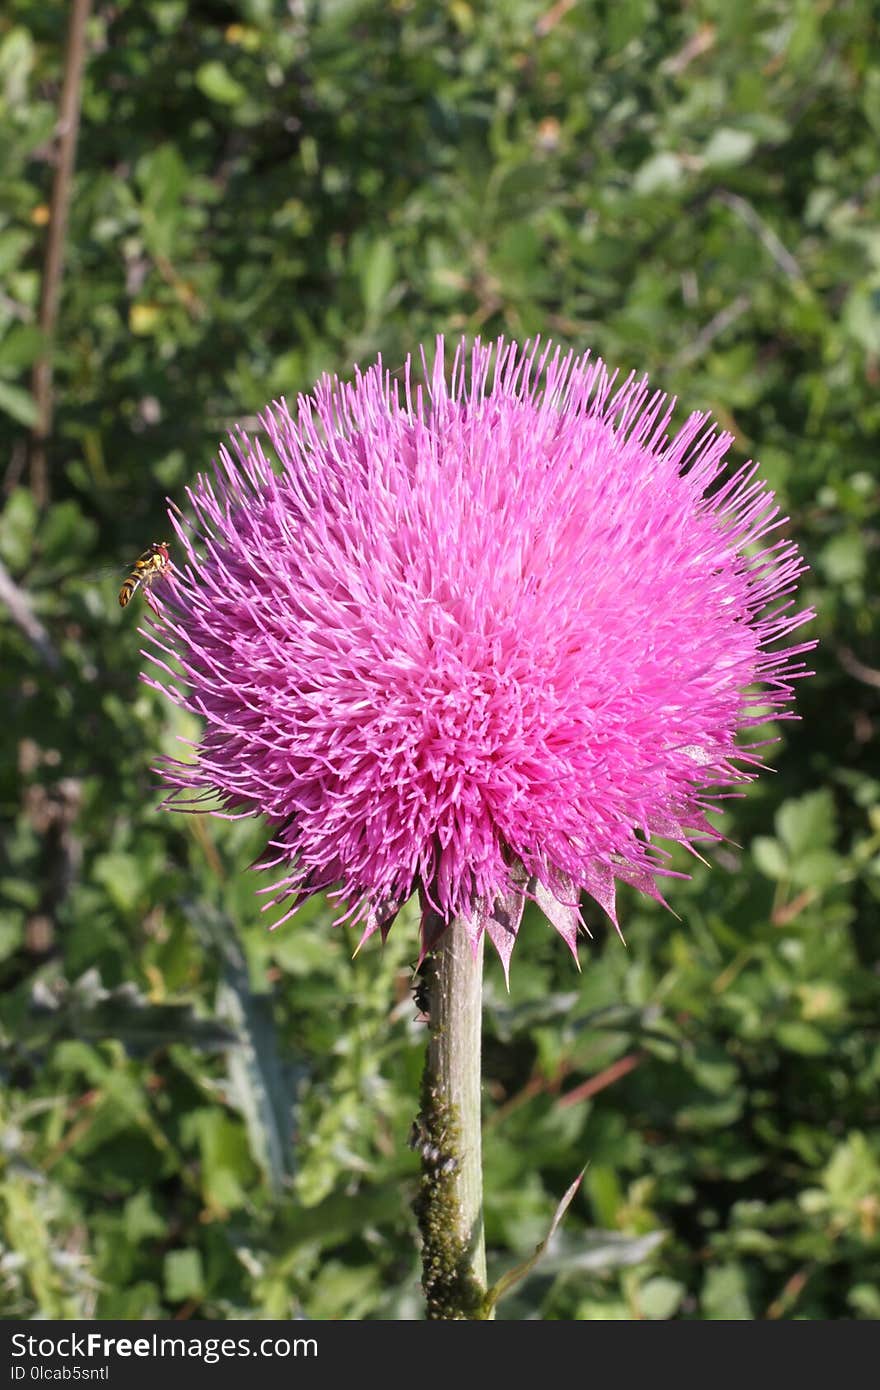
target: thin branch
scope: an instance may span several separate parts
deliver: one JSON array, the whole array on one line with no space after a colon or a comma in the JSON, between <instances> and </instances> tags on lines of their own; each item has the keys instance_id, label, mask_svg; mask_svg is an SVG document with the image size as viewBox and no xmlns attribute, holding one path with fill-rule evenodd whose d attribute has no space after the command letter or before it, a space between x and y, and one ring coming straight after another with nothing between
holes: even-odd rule
<instances>
[{"instance_id":1,"label":"thin branch","mask_svg":"<svg viewBox=\"0 0 880 1390\"><path fill-rule=\"evenodd\" d=\"M791 279L803 280L803 274L798 263L775 232L764 220L750 203L742 197L727 190L720 190L716 195L717 199L733 211L748 228L755 233L777 266Z\"/></svg>"},{"instance_id":2,"label":"thin branch","mask_svg":"<svg viewBox=\"0 0 880 1390\"><path fill-rule=\"evenodd\" d=\"M559 1108L568 1107L592 1096L623 1078L641 1064L645 1059L645 1053L632 1053L624 1056L561 1097L556 1103Z\"/></svg>"},{"instance_id":3,"label":"thin branch","mask_svg":"<svg viewBox=\"0 0 880 1390\"><path fill-rule=\"evenodd\" d=\"M570 10L574 7L576 0L559 0L535 22L535 35L540 38L550 34Z\"/></svg>"},{"instance_id":4,"label":"thin branch","mask_svg":"<svg viewBox=\"0 0 880 1390\"><path fill-rule=\"evenodd\" d=\"M751 302L749 295L740 294L706 324L693 340L675 356L673 365L677 367L693 365L709 348L716 338L725 332L740 317L750 308Z\"/></svg>"},{"instance_id":5,"label":"thin branch","mask_svg":"<svg viewBox=\"0 0 880 1390\"><path fill-rule=\"evenodd\" d=\"M714 47L717 39L717 27L710 23L704 23L695 31L680 50L660 63L660 71L676 77L680 76L693 61Z\"/></svg>"},{"instance_id":6,"label":"thin branch","mask_svg":"<svg viewBox=\"0 0 880 1390\"><path fill-rule=\"evenodd\" d=\"M876 688L880 688L880 671L870 667L861 662L849 648L840 646L836 648L838 658L842 667L849 675L863 683Z\"/></svg>"},{"instance_id":7,"label":"thin branch","mask_svg":"<svg viewBox=\"0 0 880 1390\"><path fill-rule=\"evenodd\" d=\"M53 341L59 303L66 231L80 115L82 78L86 47L85 31L92 0L72 0L66 47L64 76L59 108L57 162L52 192L43 273L39 323L44 337L44 348L33 369L32 388L37 414L32 436L30 464L30 485L37 504L45 505L48 500L49 488L46 445L51 433L53 417L52 369Z\"/></svg>"},{"instance_id":8,"label":"thin branch","mask_svg":"<svg viewBox=\"0 0 880 1390\"><path fill-rule=\"evenodd\" d=\"M58 654L47 632L33 610L30 599L26 592L17 585L0 560L0 603L5 604L13 621L29 640L47 666L54 671L60 670L61 664Z\"/></svg>"}]
</instances>

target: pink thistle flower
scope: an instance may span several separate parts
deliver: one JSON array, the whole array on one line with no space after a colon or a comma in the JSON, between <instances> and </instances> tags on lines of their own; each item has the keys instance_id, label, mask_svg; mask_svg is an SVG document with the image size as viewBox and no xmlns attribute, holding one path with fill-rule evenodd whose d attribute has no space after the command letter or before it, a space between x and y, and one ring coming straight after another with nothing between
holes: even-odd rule
<instances>
[{"instance_id":1,"label":"pink thistle flower","mask_svg":"<svg viewBox=\"0 0 880 1390\"><path fill-rule=\"evenodd\" d=\"M804 564L754 463L728 474L724 456L733 438L696 413L670 438L673 403L632 376L620 386L602 363L538 344L458 347L448 383L440 338L432 366L421 359L426 386L415 385L408 359L399 383L378 363L346 385L326 377L291 410L281 399L260 420L281 469L271 466L263 442L238 429L213 470L188 491L194 521L171 517L185 557L155 594L152 660L174 683L152 682L205 721L195 763L167 762L168 803L187 809L218 793L227 815L262 813L274 829L264 862L281 868L269 905L332 888L367 936L387 929L415 888L421 894L423 954L455 915L467 920L474 943L486 930L507 968L526 897L534 898L575 954L581 891L593 896L615 924L615 883L622 880L657 898L668 855L649 839L721 838L705 814L761 766L758 746L738 743L737 734L772 717L790 719L791 681L807 673L796 658L815 644L778 645L813 614L794 609L793 593Z\"/></svg>"}]
</instances>

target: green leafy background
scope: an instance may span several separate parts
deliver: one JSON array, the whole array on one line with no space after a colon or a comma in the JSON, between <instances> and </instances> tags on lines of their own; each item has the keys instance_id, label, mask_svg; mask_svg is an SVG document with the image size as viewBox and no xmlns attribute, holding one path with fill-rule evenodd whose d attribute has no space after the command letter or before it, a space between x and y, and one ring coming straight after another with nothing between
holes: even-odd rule
<instances>
[{"instance_id":1,"label":"green leafy background","mask_svg":"<svg viewBox=\"0 0 880 1390\"><path fill-rule=\"evenodd\" d=\"M61 658L55 672L1 612L3 838L0 871L3 1076L0 1167L0 1300L8 1317L420 1317L413 1197L418 1161L407 1145L426 1035L410 996L417 927L412 910L359 956L320 900L271 935L255 895L261 827L159 813L154 760L194 727L139 681L138 613L114 602L126 561L167 530L164 496L178 499L234 421L380 351L391 368L433 333L549 334L640 371L737 433L736 459L759 456L812 568L803 595L818 608L816 668L763 778L724 817L729 842L669 893L676 916L625 893L625 948L595 911L580 976L548 926L528 913L506 994L497 960L487 963L485 1063L486 1230L496 1274L532 1252L577 1170L588 1172L545 1260L498 1311L513 1318L875 1318L880 1316L880 1192L877 902L880 877L877 597L880 392L880 58L871 0L693 0L503 0L487 7L462 0L118 0L94 5L57 345L51 506L39 511L29 493L26 448L55 111L63 66L66 4L8 0L0 25L0 559L31 600Z\"/></svg>"}]
</instances>

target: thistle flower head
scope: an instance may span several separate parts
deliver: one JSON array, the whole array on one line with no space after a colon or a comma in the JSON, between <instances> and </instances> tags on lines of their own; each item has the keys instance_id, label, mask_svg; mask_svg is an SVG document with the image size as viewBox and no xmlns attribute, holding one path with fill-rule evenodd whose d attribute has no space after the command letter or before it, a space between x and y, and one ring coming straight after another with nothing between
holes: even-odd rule
<instances>
[{"instance_id":1,"label":"thistle flower head","mask_svg":"<svg viewBox=\"0 0 880 1390\"><path fill-rule=\"evenodd\" d=\"M750 726L785 715L807 643L778 645L811 615L792 606L801 560L753 463L730 474L724 460L732 438L696 413L670 436L673 403L633 377L619 385L603 364L542 344L458 347L447 377L442 338L420 374L409 360L397 380L378 363L346 385L326 377L291 410L282 399L261 416L262 439L238 430L214 467L189 490L192 520L171 516L179 540L174 576L154 593L153 681L205 722L195 762L165 765L171 805L219 793L226 814L263 813L273 830L266 858L280 873L271 900L297 905L312 892L331 888L367 935L387 927L416 887L423 902L423 950L455 915L468 920L475 941L485 929L507 966L526 897L534 897L574 952L581 890L593 896L615 922L615 882L626 882L657 898L667 855L652 839L718 838L705 813L760 765L758 750L737 738Z\"/></svg>"}]
</instances>

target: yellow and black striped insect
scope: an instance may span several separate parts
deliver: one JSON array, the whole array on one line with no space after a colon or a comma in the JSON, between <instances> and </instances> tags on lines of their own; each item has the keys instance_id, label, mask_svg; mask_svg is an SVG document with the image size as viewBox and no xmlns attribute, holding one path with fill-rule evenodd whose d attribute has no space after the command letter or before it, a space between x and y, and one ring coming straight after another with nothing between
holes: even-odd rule
<instances>
[{"instance_id":1,"label":"yellow and black striped insect","mask_svg":"<svg viewBox=\"0 0 880 1390\"><path fill-rule=\"evenodd\" d=\"M120 589L118 598L120 606L125 609L139 586L149 587L156 579L165 575L171 566L169 547L168 542L155 542L136 559L130 574Z\"/></svg>"}]
</instances>

